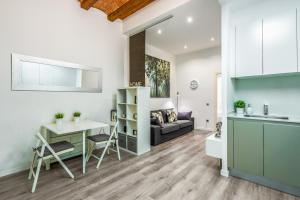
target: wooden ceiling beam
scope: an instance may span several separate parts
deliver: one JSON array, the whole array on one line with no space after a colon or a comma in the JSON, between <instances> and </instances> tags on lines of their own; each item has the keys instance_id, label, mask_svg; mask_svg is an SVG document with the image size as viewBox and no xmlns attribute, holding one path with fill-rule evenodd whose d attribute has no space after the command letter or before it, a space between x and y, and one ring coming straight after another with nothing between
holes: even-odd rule
<instances>
[{"instance_id":1,"label":"wooden ceiling beam","mask_svg":"<svg viewBox=\"0 0 300 200\"><path fill-rule=\"evenodd\" d=\"M92 6L93 8L93 5L99 0L82 0L80 1L81 7L82 8L86 10L89 10Z\"/></svg>"},{"instance_id":2,"label":"wooden ceiling beam","mask_svg":"<svg viewBox=\"0 0 300 200\"><path fill-rule=\"evenodd\" d=\"M128 1L116 10L108 15L108 20L113 21L114 21L117 19L122 19L122 20L131 15L140 9L141 9L153 2L155 0L130 0Z\"/></svg>"}]
</instances>

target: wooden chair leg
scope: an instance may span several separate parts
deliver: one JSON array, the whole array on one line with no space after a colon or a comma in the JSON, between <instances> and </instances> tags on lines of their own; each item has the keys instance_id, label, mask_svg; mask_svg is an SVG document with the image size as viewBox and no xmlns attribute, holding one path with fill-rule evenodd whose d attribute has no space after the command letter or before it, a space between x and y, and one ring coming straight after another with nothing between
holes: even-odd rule
<instances>
[{"instance_id":1,"label":"wooden chair leg","mask_svg":"<svg viewBox=\"0 0 300 200\"><path fill-rule=\"evenodd\" d=\"M36 155L37 155L36 151L34 151L33 156L33 158L30 166L29 171L28 179L31 180L34 168L35 168Z\"/></svg>"},{"instance_id":2,"label":"wooden chair leg","mask_svg":"<svg viewBox=\"0 0 300 200\"><path fill-rule=\"evenodd\" d=\"M89 140L88 145L88 151L86 157L86 162L88 162L93 152L95 145L95 143L94 142L90 142Z\"/></svg>"}]
</instances>

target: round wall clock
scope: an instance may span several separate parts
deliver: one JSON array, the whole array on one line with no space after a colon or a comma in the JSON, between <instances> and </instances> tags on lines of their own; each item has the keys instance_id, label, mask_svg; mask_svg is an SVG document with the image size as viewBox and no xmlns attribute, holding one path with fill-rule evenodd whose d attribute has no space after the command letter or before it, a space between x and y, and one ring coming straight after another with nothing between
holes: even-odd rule
<instances>
[{"instance_id":1,"label":"round wall clock","mask_svg":"<svg viewBox=\"0 0 300 200\"><path fill-rule=\"evenodd\" d=\"M196 80L192 80L190 83L190 88L194 90L198 88L198 81Z\"/></svg>"}]
</instances>

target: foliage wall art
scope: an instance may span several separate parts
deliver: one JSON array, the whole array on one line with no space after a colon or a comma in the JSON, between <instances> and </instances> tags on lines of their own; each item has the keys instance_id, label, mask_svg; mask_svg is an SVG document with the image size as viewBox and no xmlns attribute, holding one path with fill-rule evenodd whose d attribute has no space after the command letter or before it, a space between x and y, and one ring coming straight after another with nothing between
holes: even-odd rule
<instances>
[{"instance_id":1,"label":"foliage wall art","mask_svg":"<svg viewBox=\"0 0 300 200\"><path fill-rule=\"evenodd\" d=\"M170 62L154 57L147 55L146 54L145 63L145 74L146 86L149 86L150 88L151 97L162 98L166 98L170 97Z\"/></svg>"}]
</instances>

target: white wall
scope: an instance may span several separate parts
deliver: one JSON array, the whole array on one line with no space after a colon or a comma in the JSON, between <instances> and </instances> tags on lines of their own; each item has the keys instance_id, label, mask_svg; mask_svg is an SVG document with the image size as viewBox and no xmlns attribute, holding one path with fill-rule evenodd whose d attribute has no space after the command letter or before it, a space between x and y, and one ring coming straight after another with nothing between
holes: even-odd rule
<instances>
[{"instance_id":1,"label":"white wall","mask_svg":"<svg viewBox=\"0 0 300 200\"><path fill-rule=\"evenodd\" d=\"M216 110L216 76L221 70L221 55L220 48L211 48L191 53L180 55L176 57L176 68L177 78L176 78L178 90L180 94L179 101L179 111L193 111L193 115L195 118L195 128L200 129L214 129L217 115ZM195 90L190 89L190 81L197 80L200 86ZM209 123L206 123L206 119L209 119ZM209 102L209 106L205 105Z\"/></svg>"},{"instance_id":2,"label":"white wall","mask_svg":"<svg viewBox=\"0 0 300 200\"><path fill-rule=\"evenodd\" d=\"M1 33L0 42L1 46L0 51L0 97L1 101L0 108L1 112L0 123L1 134L0 145L0 176L28 168L31 154L31 148L34 143L34 135L42 124L51 122L55 112L64 112L68 121L71 117L72 112L79 110L83 113L82 117L101 121L108 122L110 117L110 109L112 108L113 96L117 88L123 86L123 39L120 22L110 23L100 11L92 9L88 11L81 9L78 1L72 0L29 0L23 1L11 0L9 1L0 1L0 21ZM11 52L64 61L95 67L103 67L103 93L99 94L91 93L27 92L11 91Z\"/></svg>"},{"instance_id":3,"label":"white wall","mask_svg":"<svg viewBox=\"0 0 300 200\"><path fill-rule=\"evenodd\" d=\"M165 109L170 108L175 108L176 106L176 95L177 91L176 82L176 60L175 56L165 51L155 47L149 44L146 44L146 54L154 57L162 59L170 62L170 98L151 98L150 102L151 110Z\"/></svg>"}]
</instances>

